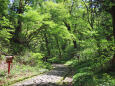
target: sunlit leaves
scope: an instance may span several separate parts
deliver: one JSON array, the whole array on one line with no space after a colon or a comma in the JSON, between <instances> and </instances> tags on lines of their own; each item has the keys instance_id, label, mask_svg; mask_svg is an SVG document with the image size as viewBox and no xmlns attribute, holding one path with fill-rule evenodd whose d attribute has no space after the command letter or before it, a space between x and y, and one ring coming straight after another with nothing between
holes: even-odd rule
<instances>
[{"instance_id":1,"label":"sunlit leaves","mask_svg":"<svg viewBox=\"0 0 115 86\"><path fill-rule=\"evenodd\" d=\"M39 16L38 12L33 10L29 10L28 12L25 12L23 16L24 16L24 21L28 22L31 21L31 22L40 21L42 20L42 16Z\"/></svg>"},{"instance_id":2,"label":"sunlit leaves","mask_svg":"<svg viewBox=\"0 0 115 86\"><path fill-rule=\"evenodd\" d=\"M0 0L0 16L5 15L8 13L8 6L9 0Z\"/></svg>"},{"instance_id":3,"label":"sunlit leaves","mask_svg":"<svg viewBox=\"0 0 115 86\"><path fill-rule=\"evenodd\" d=\"M64 5L60 3L60 4L55 3L51 2L44 2L43 5L43 10L44 8L45 12L49 12L51 15L51 19L55 21L53 22L57 22L61 21L60 22L64 20L62 19L68 18L66 17L70 17L69 16L67 9L65 9Z\"/></svg>"},{"instance_id":4,"label":"sunlit leaves","mask_svg":"<svg viewBox=\"0 0 115 86\"><path fill-rule=\"evenodd\" d=\"M12 36L10 32L14 31L13 30L12 31L13 27L7 18L3 17L0 21L0 37L1 41L4 40L5 41L9 41L9 38L13 37Z\"/></svg>"}]
</instances>

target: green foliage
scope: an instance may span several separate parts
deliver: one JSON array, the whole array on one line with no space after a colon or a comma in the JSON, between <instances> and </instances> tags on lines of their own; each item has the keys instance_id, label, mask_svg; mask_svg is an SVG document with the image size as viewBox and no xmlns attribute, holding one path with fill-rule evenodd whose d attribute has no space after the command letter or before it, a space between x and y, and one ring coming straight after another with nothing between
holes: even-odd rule
<instances>
[{"instance_id":1,"label":"green foliage","mask_svg":"<svg viewBox=\"0 0 115 86\"><path fill-rule=\"evenodd\" d=\"M102 86L103 85L108 86L106 85L110 86L114 86L115 84L115 79L110 76L110 75L106 73L102 75L100 76L102 76L101 80L98 80L97 78L97 82L100 83L96 86Z\"/></svg>"},{"instance_id":2,"label":"green foliage","mask_svg":"<svg viewBox=\"0 0 115 86\"><path fill-rule=\"evenodd\" d=\"M10 39L12 38L12 34L10 34L14 31L12 29L13 27L10 21L5 17L0 17L0 54L2 52L7 53L8 51L9 46L10 48Z\"/></svg>"},{"instance_id":3,"label":"green foliage","mask_svg":"<svg viewBox=\"0 0 115 86\"><path fill-rule=\"evenodd\" d=\"M3 14L4 15L8 13L8 6L9 0L3 0L5 1L1 0L0 0L0 18Z\"/></svg>"},{"instance_id":4,"label":"green foliage","mask_svg":"<svg viewBox=\"0 0 115 86\"><path fill-rule=\"evenodd\" d=\"M66 61L67 61L66 65L72 66L75 70L76 72L73 78L75 86L96 86L109 85L111 86L115 84L114 82L114 78L110 73L114 71L112 70L113 71L108 70L112 68L111 63L112 62L114 62L114 54L115 50L114 41L114 35L112 21L111 15L107 12L112 12L112 8L114 7L114 3L113 2L108 0L106 1L104 0L102 4L101 1L95 0L39 0L14 0L12 3L7 0L0 0L0 55L4 53L4 52L10 54L16 55L15 61L19 62L21 64L29 65L29 66L41 68L50 68L50 64L45 61L47 61L51 63L62 63ZM99 80L99 75L103 76ZM32 68L30 67L29 71Z\"/></svg>"},{"instance_id":5,"label":"green foliage","mask_svg":"<svg viewBox=\"0 0 115 86\"><path fill-rule=\"evenodd\" d=\"M76 51L73 46L74 45L70 45L66 47L64 56L65 58L69 58L74 57L75 51Z\"/></svg>"},{"instance_id":6,"label":"green foliage","mask_svg":"<svg viewBox=\"0 0 115 86\"><path fill-rule=\"evenodd\" d=\"M9 21L6 17L2 17L0 20L0 26L1 24L0 28L1 26L0 35L0 40L2 40L8 42L9 41L9 37L10 38L13 36L9 33L12 31L10 28L14 28L13 27Z\"/></svg>"},{"instance_id":7,"label":"green foliage","mask_svg":"<svg viewBox=\"0 0 115 86\"><path fill-rule=\"evenodd\" d=\"M41 67L45 65L44 64L42 60L44 55L40 53L35 53L28 51L26 51L23 56L19 56L17 57L18 59L17 60L22 63L28 65L26 64L33 66L37 66Z\"/></svg>"},{"instance_id":8,"label":"green foliage","mask_svg":"<svg viewBox=\"0 0 115 86\"><path fill-rule=\"evenodd\" d=\"M113 75L111 73L113 72L109 73L104 73L103 69L99 69L102 68L101 63L100 65L95 63L95 62L91 60L87 60L85 61L79 62L75 59L71 59L71 61L67 61L66 64L67 65L69 65L74 68L72 69L77 72L76 73L73 77L73 80L74 86L78 86L82 85L87 86L100 86L104 85L107 86L105 85L109 86L113 86L115 85L114 80L115 82L114 76L114 72ZM107 64L107 63L105 64L106 66L104 67L108 67ZM104 64L103 62L102 64Z\"/></svg>"},{"instance_id":9,"label":"green foliage","mask_svg":"<svg viewBox=\"0 0 115 86\"><path fill-rule=\"evenodd\" d=\"M60 59L56 57L52 57L54 58L48 59L48 62L53 63L60 63Z\"/></svg>"},{"instance_id":10,"label":"green foliage","mask_svg":"<svg viewBox=\"0 0 115 86\"><path fill-rule=\"evenodd\" d=\"M94 83L93 78L91 74L92 73L85 72L87 73L83 72L85 73L79 73L75 75L74 74L74 78L73 76L74 80L76 80L74 84L76 85L74 86L81 86L79 85L90 86L95 86ZM86 81L87 81L87 82L86 83Z\"/></svg>"}]
</instances>

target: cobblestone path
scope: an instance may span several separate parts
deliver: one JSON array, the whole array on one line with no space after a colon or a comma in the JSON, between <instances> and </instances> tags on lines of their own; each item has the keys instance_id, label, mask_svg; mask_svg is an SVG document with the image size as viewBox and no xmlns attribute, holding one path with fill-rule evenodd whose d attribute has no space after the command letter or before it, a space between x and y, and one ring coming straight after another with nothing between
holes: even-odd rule
<instances>
[{"instance_id":1,"label":"cobblestone path","mask_svg":"<svg viewBox=\"0 0 115 86\"><path fill-rule=\"evenodd\" d=\"M53 65L54 69L48 72L34 77L23 81L17 83L13 85L10 86L73 86L69 84L67 85L68 84L64 85L59 85L60 82L69 83L67 82L71 83L72 82L72 78L66 77L63 81L63 78L69 71L68 67L63 65L64 64L55 64Z\"/></svg>"}]
</instances>

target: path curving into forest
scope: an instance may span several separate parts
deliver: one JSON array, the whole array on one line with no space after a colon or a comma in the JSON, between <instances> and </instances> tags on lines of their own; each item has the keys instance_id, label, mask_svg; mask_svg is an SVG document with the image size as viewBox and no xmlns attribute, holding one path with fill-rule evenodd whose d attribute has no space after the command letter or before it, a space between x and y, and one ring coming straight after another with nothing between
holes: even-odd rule
<instances>
[{"instance_id":1,"label":"path curving into forest","mask_svg":"<svg viewBox=\"0 0 115 86\"><path fill-rule=\"evenodd\" d=\"M17 83L13 85L10 86L73 86L71 85L72 81L72 78L68 77L65 77L70 71L68 67L62 64L53 64L54 69L48 72L34 77L23 81ZM63 83L67 83L65 84L63 84ZM60 83L61 83L62 83L61 85Z\"/></svg>"}]
</instances>

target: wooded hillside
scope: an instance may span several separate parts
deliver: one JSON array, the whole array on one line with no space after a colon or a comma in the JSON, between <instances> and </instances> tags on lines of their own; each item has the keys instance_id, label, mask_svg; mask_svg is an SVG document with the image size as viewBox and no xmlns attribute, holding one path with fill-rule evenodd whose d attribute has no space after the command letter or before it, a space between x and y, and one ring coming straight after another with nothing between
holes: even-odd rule
<instances>
[{"instance_id":1,"label":"wooded hillside","mask_svg":"<svg viewBox=\"0 0 115 86\"><path fill-rule=\"evenodd\" d=\"M3 56L10 55L15 56L14 62L22 65L28 65L31 67L36 67L41 68L39 67L49 68L51 63L64 63L70 66L74 73L73 80L74 86L115 86L115 47L114 43L115 37L115 0L0 0L0 61L5 60Z\"/></svg>"}]
</instances>

